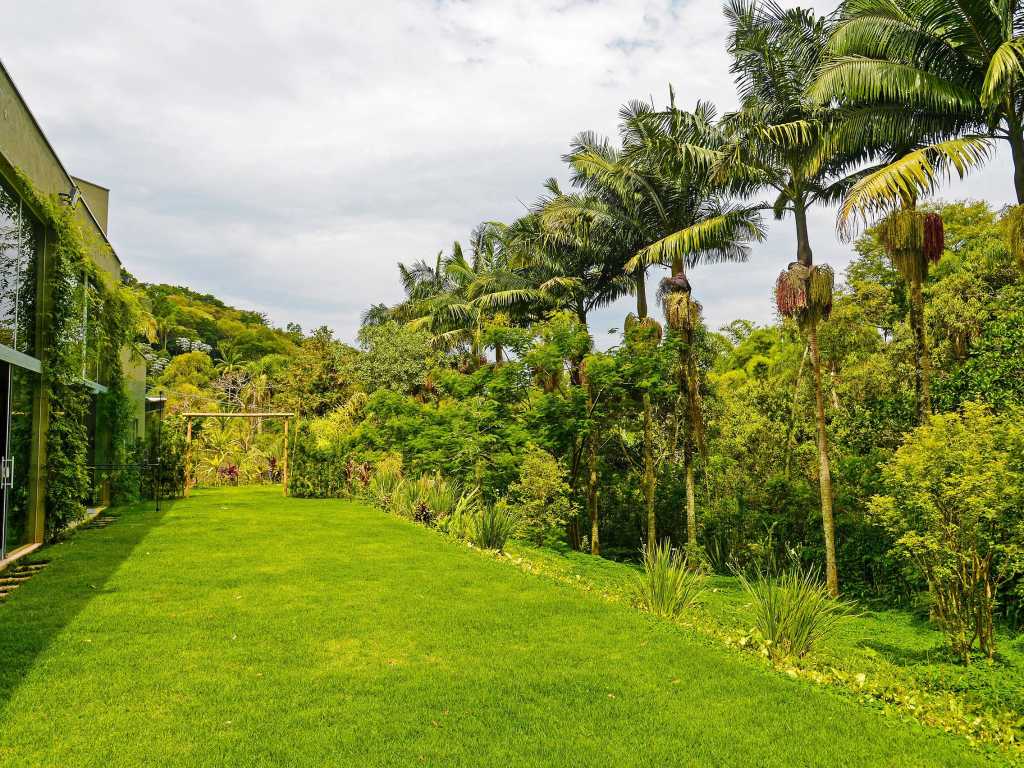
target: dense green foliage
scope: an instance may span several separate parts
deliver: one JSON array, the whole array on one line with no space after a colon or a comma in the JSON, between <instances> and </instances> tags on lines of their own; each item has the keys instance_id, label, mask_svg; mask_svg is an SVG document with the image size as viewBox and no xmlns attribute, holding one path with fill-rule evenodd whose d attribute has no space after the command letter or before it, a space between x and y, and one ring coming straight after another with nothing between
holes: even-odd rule
<instances>
[{"instance_id":1,"label":"dense green foliage","mask_svg":"<svg viewBox=\"0 0 1024 768\"><path fill-rule=\"evenodd\" d=\"M997 417L980 405L968 404L963 413L935 415L905 441L883 473L889 495L874 497L870 510L896 538L897 549L907 560L915 576L927 581L934 615L947 634L954 653L968 660L976 643L989 659L994 656L996 636L992 620L996 605L1019 604L1024 591L1024 478L1021 474L1024 438L1019 407Z\"/></svg>"},{"instance_id":2,"label":"dense green foliage","mask_svg":"<svg viewBox=\"0 0 1024 768\"><path fill-rule=\"evenodd\" d=\"M93 491L88 469L88 447L87 416L91 394L82 381L84 372L91 369L109 390L97 403L98 414L106 421L108 464L119 465L109 477L111 501L126 504L139 498L139 471L130 467L139 447L130 443L133 414L125 389L122 354L131 353L143 312L138 293L101 271L87 253L108 247L93 236L88 239L77 219L76 211L56 198L41 196L26 177L19 176L21 191L40 215L54 239L46 275L48 291L42 348L42 389L51 409L46 436L46 539L55 538L71 523L83 517ZM96 360L85 360L85 354L94 349ZM87 329L86 317L95 318Z\"/></svg>"}]
</instances>

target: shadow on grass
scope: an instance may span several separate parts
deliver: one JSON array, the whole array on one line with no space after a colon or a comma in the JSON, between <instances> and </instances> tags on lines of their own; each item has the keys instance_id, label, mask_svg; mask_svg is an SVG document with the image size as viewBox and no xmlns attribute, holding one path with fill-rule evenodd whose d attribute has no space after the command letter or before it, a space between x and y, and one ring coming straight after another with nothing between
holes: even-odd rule
<instances>
[{"instance_id":1,"label":"shadow on grass","mask_svg":"<svg viewBox=\"0 0 1024 768\"><path fill-rule=\"evenodd\" d=\"M957 662L955 658L946 646L940 644L927 648L909 648L873 640L864 640L859 642L857 646L871 649L879 653L891 663L901 666L908 666L925 664Z\"/></svg>"},{"instance_id":2,"label":"shadow on grass","mask_svg":"<svg viewBox=\"0 0 1024 768\"><path fill-rule=\"evenodd\" d=\"M118 519L106 528L83 528L74 532L65 540L37 551L22 562L49 562L48 566L16 590L0 606L0 713L6 707L14 692L29 673L37 659L93 598L103 593L110 577L131 554L140 542L158 525L174 502L163 501L158 513L153 502L108 511Z\"/></svg>"}]
</instances>

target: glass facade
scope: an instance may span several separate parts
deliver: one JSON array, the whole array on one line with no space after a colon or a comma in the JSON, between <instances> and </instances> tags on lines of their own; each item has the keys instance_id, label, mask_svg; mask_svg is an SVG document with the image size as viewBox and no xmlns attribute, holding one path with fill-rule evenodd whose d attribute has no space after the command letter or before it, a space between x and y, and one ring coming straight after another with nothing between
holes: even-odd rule
<instances>
[{"instance_id":1,"label":"glass facade","mask_svg":"<svg viewBox=\"0 0 1024 768\"><path fill-rule=\"evenodd\" d=\"M40 227L27 210L20 197L0 180L0 344L35 357L36 273L37 258L40 250Z\"/></svg>"},{"instance_id":2,"label":"glass facade","mask_svg":"<svg viewBox=\"0 0 1024 768\"><path fill-rule=\"evenodd\" d=\"M2 401L0 409L0 446L3 462L1 499L3 523L2 540L0 557L32 541L30 494L30 473L32 430L32 410L33 392L38 375L25 369L6 363L0 363L0 397Z\"/></svg>"}]
</instances>

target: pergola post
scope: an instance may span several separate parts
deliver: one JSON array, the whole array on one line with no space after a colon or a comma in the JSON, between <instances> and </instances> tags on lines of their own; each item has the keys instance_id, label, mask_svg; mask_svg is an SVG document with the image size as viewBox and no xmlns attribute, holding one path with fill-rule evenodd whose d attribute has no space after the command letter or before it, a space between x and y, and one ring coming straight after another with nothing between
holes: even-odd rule
<instances>
[{"instance_id":1,"label":"pergola post","mask_svg":"<svg viewBox=\"0 0 1024 768\"><path fill-rule=\"evenodd\" d=\"M289 419L285 417L283 426L284 442L282 465L283 492L284 496L288 496L288 471L289 449Z\"/></svg>"},{"instance_id":2,"label":"pergola post","mask_svg":"<svg viewBox=\"0 0 1024 768\"><path fill-rule=\"evenodd\" d=\"M193 421L190 417L187 422L186 448L185 455L185 483L184 492L185 498L189 496L191 485L191 456L192 434Z\"/></svg>"}]
</instances>

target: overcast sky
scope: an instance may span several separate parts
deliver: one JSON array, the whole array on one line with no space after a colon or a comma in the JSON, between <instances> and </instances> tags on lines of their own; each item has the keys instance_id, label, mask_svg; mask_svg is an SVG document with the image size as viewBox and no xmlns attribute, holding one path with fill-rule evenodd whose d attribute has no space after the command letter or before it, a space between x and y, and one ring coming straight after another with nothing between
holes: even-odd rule
<instances>
[{"instance_id":1,"label":"overcast sky","mask_svg":"<svg viewBox=\"0 0 1024 768\"><path fill-rule=\"evenodd\" d=\"M539 195L544 178L565 175L560 158L580 129L614 134L618 107L629 99L652 97L663 105L671 81L681 106L712 99L723 112L736 106L724 43L726 29L717 0L533 0L529 1L267 0L260 1L4 0L0 55L70 172L111 188L110 236L125 266L141 280L181 284L266 313L274 324L330 325L342 339L353 339L362 310L375 301L396 302L401 296L395 264L433 256L484 220L511 220ZM747 265L699 268L691 278L712 327L742 317L764 322L772 319L771 285L795 251L791 221L774 225ZM1005 157L997 157L985 172L946 191L944 197L984 196L998 205L1010 200L1011 180ZM818 211L811 222L815 256L842 271L850 249L835 240L831 211ZM629 302L598 313L592 325L601 346L609 344L603 331L620 325ZM828 11L833 2L803 2Z\"/></svg>"}]
</instances>

